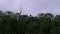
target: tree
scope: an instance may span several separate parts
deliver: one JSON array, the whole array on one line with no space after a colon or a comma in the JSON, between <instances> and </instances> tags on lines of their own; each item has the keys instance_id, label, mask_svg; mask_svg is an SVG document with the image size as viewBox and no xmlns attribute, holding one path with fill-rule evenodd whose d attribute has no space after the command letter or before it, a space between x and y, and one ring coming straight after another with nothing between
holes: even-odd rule
<instances>
[{"instance_id":1,"label":"tree","mask_svg":"<svg viewBox=\"0 0 60 34\"><path fill-rule=\"evenodd\" d=\"M4 13L2 11L0 11L0 34L60 34L59 32L60 32L59 28L60 29L60 15L57 15L54 17L54 15L50 13L42 13L41 14L40 13L37 15L37 17L35 16L35 17L34 16L31 16L31 15L29 16L28 15L21 15L21 13L13 13L13 12L8 11ZM59 31L58 30L59 30ZM58 31L58 32L57 31Z\"/></svg>"},{"instance_id":2,"label":"tree","mask_svg":"<svg viewBox=\"0 0 60 34\"><path fill-rule=\"evenodd\" d=\"M44 13L40 13L36 16L39 18L40 17L44 17L45 14Z\"/></svg>"},{"instance_id":3,"label":"tree","mask_svg":"<svg viewBox=\"0 0 60 34\"><path fill-rule=\"evenodd\" d=\"M53 14L49 13L46 13L45 16L48 17L53 18L54 17Z\"/></svg>"},{"instance_id":4,"label":"tree","mask_svg":"<svg viewBox=\"0 0 60 34\"><path fill-rule=\"evenodd\" d=\"M9 11L6 11L5 14L10 17L14 17L14 13Z\"/></svg>"},{"instance_id":5,"label":"tree","mask_svg":"<svg viewBox=\"0 0 60 34\"><path fill-rule=\"evenodd\" d=\"M60 15L56 15L54 19L55 26L60 27Z\"/></svg>"},{"instance_id":6,"label":"tree","mask_svg":"<svg viewBox=\"0 0 60 34\"><path fill-rule=\"evenodd\" d=\"M50 30L50 34L60 34L60 27L55 27Z\"/></svg>"},{"instance_id":7,"label":"tree","mask_svg":"<svg viewBox=\"0 0 60 34\"><path fill-rule=\"evenodd\" d=\"M54 18L53 14L49 13L45 14L44 13L37 15L39 16L38 20L39 22L38 23L41 28L42 28L45 33L46 34L50 34L48 33L50 30L54 25L53 21L52 23L52 18Z\"/></svg>"}]
</instances>

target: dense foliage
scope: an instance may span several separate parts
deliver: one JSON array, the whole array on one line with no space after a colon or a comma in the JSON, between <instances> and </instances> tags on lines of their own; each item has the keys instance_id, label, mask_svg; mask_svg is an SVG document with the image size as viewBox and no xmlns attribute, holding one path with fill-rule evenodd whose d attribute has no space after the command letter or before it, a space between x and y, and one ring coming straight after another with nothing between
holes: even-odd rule
<instances>
[{"instance_id":1,"label":"dense foliage","mask_svg":"<svg viewBox=\"0 0 60 34\"><path fill-rule=\"evenodd\" d=\"M38 15L34 17L31 15L30 16L26 15L22 15L19 13L14 13L9 11L5 12L0 11L0 34L60 34L60 15L58 15L54 16L53 14L49 13L43 14L45 13L39 14Z\"/></svg>"}]
</instances>

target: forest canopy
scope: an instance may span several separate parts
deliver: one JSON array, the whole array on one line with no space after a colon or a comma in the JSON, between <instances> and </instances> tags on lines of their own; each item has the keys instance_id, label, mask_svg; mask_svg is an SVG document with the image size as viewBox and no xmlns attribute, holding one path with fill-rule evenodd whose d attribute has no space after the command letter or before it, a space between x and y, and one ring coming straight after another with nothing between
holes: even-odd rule
<instances>
[{"instance_id":1,"label":"forest canopy","mask_svg":"<svg viewBox=\"0 0 60 34\"><path fill-rule=\"evenodd\" d=\"M4 12L0 11L0 34L60 34L60 15L58 15L54 16L53 14L49 13L40 13L36 16L35 17L31 15L30 16L26 15L21 15L21 13L16 13L8 11Z\"/></svg>"}]
</instances>

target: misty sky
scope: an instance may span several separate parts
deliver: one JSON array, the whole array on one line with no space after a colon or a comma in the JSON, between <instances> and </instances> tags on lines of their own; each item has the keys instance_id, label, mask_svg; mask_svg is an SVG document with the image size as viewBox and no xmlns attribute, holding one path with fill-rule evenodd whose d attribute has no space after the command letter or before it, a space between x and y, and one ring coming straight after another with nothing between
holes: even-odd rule
<instances>
[{"instance_id":1,"label":"misty sky","mask_svg":"<svg viewBox=\"0 0 60 34\"><path fill-rule=\"evenodd\" d=\"M9 10L15 12L19 12L20 11L20 7L21 7L23 12L22 13L22 14L26 14L31 15L29 14L36 15L39 13L43 13L41 12L46 13L52 13L56 15L56 14L60 14L60 0L0 0L0 10L6 11Z\"/></svg>"}]
</instances>

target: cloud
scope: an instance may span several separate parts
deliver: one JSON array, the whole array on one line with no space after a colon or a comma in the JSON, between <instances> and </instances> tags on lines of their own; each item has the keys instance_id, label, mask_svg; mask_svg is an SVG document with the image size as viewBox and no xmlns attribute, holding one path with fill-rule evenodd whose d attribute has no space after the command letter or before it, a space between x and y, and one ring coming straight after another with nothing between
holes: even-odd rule
<instances>
[{"instance_id":1,"label":"cloud","mask_svg":"<svg viewBox=\"0 0 60 34\"><path fill-rule=\"evenodd\" d=\"M60 7L60 0L0 0L0 10L7 11L5 10L10 10L15 12L19 12L20 11L20 7L21 7L23 12L21 13L24 14L28 14L28 15L32 14L34 16L38 14L39 13L45 12L43 13L49 12L55 14L60 14L60 9L59 11Z\"/></svg>"},{"instance_id":2,"label":"cloud","mask_svg":"<svg viewBox=\"0 0 60 34\"><path fill-rule=\"evenodd\" d=\"M7 11L8 10L12 11L19 12L20 8L20 0L0 0L0 10Z\"/></svg>"},{"instance_id":3,"label":"cloud","mask_svg":"<svg viewBox=\"0 0 60 34\"><path fill-rule=\"evenodd\" d=\"M60 1L60 0L28 0L30 1L26 0L25 4L24 2L23 8L25 8L24 11L29 13L26 14L38 15L36 14L44 12L42 13L49 13L47 12L51 13L55 14L55 15L60 13L59 10L60 12L59 8L60 10L60 3L59 5Z\"/></svg>"}]
</instances>

